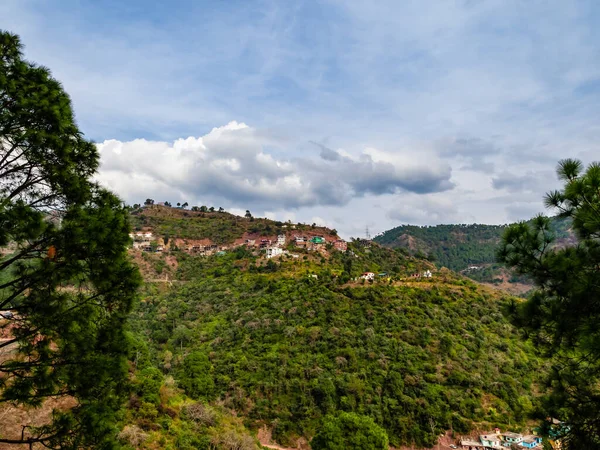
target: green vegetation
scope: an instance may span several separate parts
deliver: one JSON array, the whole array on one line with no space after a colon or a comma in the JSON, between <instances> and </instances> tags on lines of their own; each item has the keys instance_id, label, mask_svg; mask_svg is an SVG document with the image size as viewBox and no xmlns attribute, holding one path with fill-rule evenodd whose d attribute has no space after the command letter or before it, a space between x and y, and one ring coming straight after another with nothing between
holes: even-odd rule
<instances>
[{"instance_id":1,"label":"green vegetation","mask_svg":"<svg viewBox=\"0 0 600 450\"><path fill-rule=\"evenodd\" d=\"M404 248L415 254L421 254L430 258L438 265L457 271L465 269L471 264L490 263L495 262L495 249L506 226L472 224L474 225L443 225L418 227L420 226L404 225L391 229L373 239L381 245L393 248Z\"/></svg>"},{"instance_id":2,"label":"green vegetation","mask_svg":"<svg viewBox=\"0 0 600 450\"><path fill-rule=\"evenodd\" d=\"M158 449L203 450L259 450L257 440L251 436L240 418L236 418L222 406L210 405L203 401L194 401L185 395L176 387L172 376L164 376L162 371L154 367L148 355L148 348L142 340L134 338L132 352L130 356L135 365L132 377L132 389L127 408L123 410L121 430L118 436L119 443L128 449ZM182 374L182 380L189 381L183 373L194 366L184 364L185 368ZM171 362L167 353L164 364L168 367ZM198 370L203 371L204 360Z\"/></svg>"},{"instance_id":3,"label":"green vegetation","mask_svg":"<svg viewBox=\"0 0 600 450\"><path fill-rule=\"evenodd\" d=\"M380 427L369 417L362 416L352 413L346 413L342 412L337 416L326 416L317 433L311 443L312 450L345 450L349 449L374 450L388 450L388 439L384 430Z\"/></svg>"},{"instance_id":4,"label":"green vegetation","mask_svg":"<svg viewBox=\"0 0 600 450\"><path fill-rule=\"evenodd\" d=\"M263 263L241 250L222 257L194 257L180 254L177 278L183 282L165 291L150 286L132 320L135 333L147 344L149 359L192 398L221 404L243 416L250 427L271 426L274 439L284 444L334 428L326 417L346 412L368 417L385 430L391 444L433 445L439 433L450 429L463 434L476 425L522 426L535 408L533 393L536 377L542 366L529 344L522 342L502 312L514 306L514 300L495 292L482 291L475 284L447 273L435 279L396 285L393 280L431 264L373 244L370 248L355 242L349 246L355 257L336 252L327 262L314 258ZM380 278L371 283L344 283L367 269L398 274Z\"/></svg>"},{"instance_id":5,"label":"green vegetation","mask_svg":"<svg viewBox=\"0 0 600 450\"><path fill-rule=\"evenodd\" d=\"M539 216L530 222L511 226L505 233L499 255L500 260L533 280L537 288L531 299L519 309L518 323L529 329L533 341L551 356L553 363L547 382L547 395L544 403L546 415L566 422L558 431L547 422L545 429L548 434L564 434L563 449L600 448L600 330L598 326L600 318L600 286L597 282L600 278L600 163L591 164L584 172L582 162L575 160L564 160L559 163L557 172L564 185L563 190L548 193L545 205L558 211L561 217L570 218L579 242L576 247L557 249L553 244L556 238L550 218Z\"/></svg>"},{"instance_id":6,"label":"green vegetation","mask_svg":"<svg viewBox=\"0 0 600 450\"><path fill-rule=\"evenodd\" d=\"M23 59L20 42L17 36L0 31L0 247L3 251L0 264L0 406L13 405L42 409L48 399L70 403L71 407L56 408L45 424L27 424L10 434L0 433L0 444L25 444L33 448L111 448L116 432L116 415L123 402L127 380L125 322L134 305L136 290L141 280L135 267L130 263L126 251L129 229L128 214L119 199L90 181L98 166L98 154L94 144L84 139L75 122L69 97L47 69L33 65Z\"/></svg>"},{"instance_id":7,"label":"green vegetation","mask_svg":"<svg viewBox=\"0 0 600 450\"><path fill-rule=\"evenodd\" d=\"M241 238L246 233L267 236L274 236L292 230L296 235L308 231L312 233L325 235L331 233L329 229L303 224L294 224L292 229L292 224L268 220L264 218L256 218L248 214L244 218L223 211L217 212L212 207L203 211L190 211L183 209L149 204L144 208L137 208L132 211L131 220L133 228L139 230L145 227L151 228L160 236L171 236L184 239L200 239L207 238L218 244L230 244L235 240Z\"/></svg>"},{"instance_id":8,"label":"green vegetation","mask_svg":"<svg viewBox=\"0 0 600 450\"><path fill-rule=\"evenodd\" d=\"M406 249L412 254L428 258L440 267L446 267L455 271L462 271L467 276L478 281L494 283L499 281L505 277L506 273L504 266L496 264L496 253L501 241L502 236L509 225L456 224L458 225L417 226L403 225L389 230L374 238L375 242L390 248ZM556 217L552 219L552 229L556 238L555 245L561 247L574 244L575 240L571 229L571 221L567 218ZM509 274L507 278L509 282L531 282L527 277ZM479 269L467 270L470 266L478 266Z\"/></svg>"}]
</instances>

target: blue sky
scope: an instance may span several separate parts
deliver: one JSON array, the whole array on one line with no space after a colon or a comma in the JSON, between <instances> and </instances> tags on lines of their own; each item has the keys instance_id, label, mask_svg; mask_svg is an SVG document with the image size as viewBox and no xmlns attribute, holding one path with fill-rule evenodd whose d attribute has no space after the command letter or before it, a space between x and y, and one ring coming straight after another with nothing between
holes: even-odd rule
<instances>
[{"instance_id":1,"label":"blue sky","mask_svg":"<svg viewBox=\"0 0 600 450\"><path fill-rule=\"evenodd\" d=\"M593 1L512 0L418 1L172 1L3 0L0 4L0 27L21 34L28 59L49 67L71 95L80 127L100 145L103 164L99 178L132 204L150 198L227 207L232 212L250 208L255 214L331 225L348 236L361 234L367 224L375 233L402 223L500 223L527 218L542 210L542 194L557 186L553 172L558 159L577 156L587 162L599 159L600 111L600 5Z\"/></svg>"}]
</instances>

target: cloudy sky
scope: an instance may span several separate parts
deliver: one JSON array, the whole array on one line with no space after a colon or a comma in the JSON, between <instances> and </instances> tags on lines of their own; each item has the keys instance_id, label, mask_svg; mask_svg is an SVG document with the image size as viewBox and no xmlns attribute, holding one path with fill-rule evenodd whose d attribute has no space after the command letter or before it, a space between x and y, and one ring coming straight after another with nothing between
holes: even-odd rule
<instances>
[{"instance_id":1,"label":"cloudy sky","mask_svg":"<svg viewBox=\"0 0 600 450\"><path fill-rule=\"evenodd\" d=\"M72 97L80 128L99 145L103 163L99 178L129 203L154 200L220 206L234 212L250 209L256 215L324 224L337 228L345 237L363 235L366 226L376 233L400 224L501 223L528 218L543 209L541 198L546 191L558 187L553 169L560 158L577 157L587 162L600 158L600 3L596 1L532 0L375 0L268 1L250 0L1 0L0 27L21 34L27 59L49 67Z\"/></svg>"}]
</instances>

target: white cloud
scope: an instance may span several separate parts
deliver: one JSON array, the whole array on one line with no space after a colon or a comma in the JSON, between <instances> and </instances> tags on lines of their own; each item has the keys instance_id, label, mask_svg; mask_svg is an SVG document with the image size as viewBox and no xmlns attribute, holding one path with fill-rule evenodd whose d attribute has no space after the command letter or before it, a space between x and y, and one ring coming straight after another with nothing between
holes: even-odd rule
<instances>
[{"instance_id":1,"label":"white cloud","mask_svg":"<svg viewBox=\"0 0 600 450\"><path fill-rule=\"evenodd\" d=\"M376 195L404 192L422 193L443 191L452 188L450 167L432 155L424 159L401 154L392 154L370 148L355 157L338 153L335 159L314 158L309 155L286 160L274 157L265 148L274 143L268 136L243 123L231 122L226 125L214 129L202 137L179 139L172 143L138 139L128 142L108 140L98 145L101 156L100 180L131 202L139 202L148 197L159 199L174 195L171 201L184 201L195 203L201 199L240 208L262 208L271 210L309 206L346 204L353 198L371 194Z\"/></svg>"}]
</instances>

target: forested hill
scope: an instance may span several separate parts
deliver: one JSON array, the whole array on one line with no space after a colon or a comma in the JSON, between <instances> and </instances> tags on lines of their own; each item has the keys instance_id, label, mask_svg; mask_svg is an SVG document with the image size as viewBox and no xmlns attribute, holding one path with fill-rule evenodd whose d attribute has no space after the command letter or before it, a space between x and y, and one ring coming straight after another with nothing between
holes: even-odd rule
<instances>
[{"instance_id":1,"label":"forested hill","mask_svg":"<svg viewBox=\"0 0 600 450\"><path fill-rule=\"evenodd\" d=\"M535 407L536 380L544 366L529 343L523 342L506 316L518 300L476 284L449 271L437 271L431 262L368 242L353 241L344 252L330 247L316 251L297 249L268 260L260 250L243 246L207 256L194 255L175 247L161 253L131 250L148 279L141 304L131 319L136 342L136 381L145 387L149 375L158 395L148 396L143 388L131 401L126 423L148 430L144 448L169 445L179 448L204 448L197 442L184 446L186 428L216 436L224 433L210 425L186 425L186 411L162 392L176 390L207 407L234 411L253 433L265 426L277 443L291 446L311 440L327 415L345 411L372 418L388 434L390 445L433 446L439 434L453 429L457 436L474 430L498 427L521 431ZM152 221L153 231L174 233L176 223L187 231L198 226L178 221L196 219L191 217ZM374 281L359 278L364 272L375 273ZM260 219L265 226L282 226ZM207 237L190 233L190 239ZM417 276L432 271L432 277ZM170 240L180 239L171 233Z\"/></svg>"},{"instance_id":2,"label":"forested hill","mask_svg":"<svg viewBox=\"0 0 600 450\"><path fill-rule=\"evenodd\" d=\"M456 224L454 225L420 226L404 225L388 230L374 238L375 241L384 246L391 248L402 248L408 250L411 254L420 255L427 257L441 267L446 267L456 271L461 271L473 265L494 264L496 251L502 235L508 225ZM575 240L568 220L555 218L553 223L558 245L568 245Z\"/></svg>"}]
</instances>

